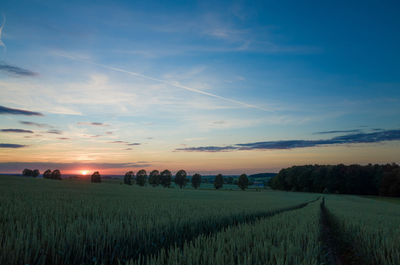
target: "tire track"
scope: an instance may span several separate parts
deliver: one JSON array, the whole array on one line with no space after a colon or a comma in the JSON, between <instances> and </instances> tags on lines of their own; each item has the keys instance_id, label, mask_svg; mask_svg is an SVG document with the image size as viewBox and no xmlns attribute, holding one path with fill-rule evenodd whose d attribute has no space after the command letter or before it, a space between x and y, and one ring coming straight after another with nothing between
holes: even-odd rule
<instances>
[{"instance_id":1,"label":"tire track","mask_svg":"<svg viewBox=\"0 0 400 265\"><path fill-rule=\"evenodd\" d=\"M320 206L320 239L323 245L323 255L327 264L334 265L360 265L364 264L359 260L352 246L348 241L342 231L340 231L339 223L337 219L327 208L325 204L325 199L323 196Z\"/></svg>"},{"instance_id":2,"label":"tire track","mask_svg":"<svg viewBox=\"0 0 400 265\"><path fill-rule=\"evenodd\" d=\"M226 217L219 223L215 225L203 227L200 231L189 235L185 235L181 238L172 238L165 243L153 248L138 254L138 255L131 257L122 260L124 263L128 260L132 261L130 262L136 261L141 264L146 265L147 259L145 257L154 256L160 253L163 248L168 256L169 249L173 246L176 247L183 248L184 244L195 240L198 237L202 235L212 236L212 235L221 231L225 229L243 224L251 224L261 219L267 218L286 212L295 210L300 209L305 207L311 203L318 201L321 197L317 197L316 199L296 205L275 210L266 212L262 212L244 215L232 216ZM192 223L191 226L196 225ZM120 260L117 262L122 262Z\"/></svg>"}]
</instances>

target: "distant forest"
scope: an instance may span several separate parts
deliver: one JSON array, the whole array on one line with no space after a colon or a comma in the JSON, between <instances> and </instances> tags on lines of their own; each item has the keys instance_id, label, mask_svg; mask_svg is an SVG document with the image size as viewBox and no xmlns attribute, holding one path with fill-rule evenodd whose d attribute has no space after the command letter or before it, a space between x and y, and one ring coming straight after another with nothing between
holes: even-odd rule
<instances>
[{"instance_id":1,"label":"distant forest","mask_svg":"<svg viewBox=\"0 0 400 265\"><path fill-rule=\"evenodd\" d=\"M400 168L398 164L374 165L370 164L365 166L357 165L351 165L347 166L342 164L337 165L315 165L295 166L281 170L276 176L271 179L270 184L271 188L280 190L325 193L352 194L365 195L400 196Z\"/></svg>"}]
</instances>

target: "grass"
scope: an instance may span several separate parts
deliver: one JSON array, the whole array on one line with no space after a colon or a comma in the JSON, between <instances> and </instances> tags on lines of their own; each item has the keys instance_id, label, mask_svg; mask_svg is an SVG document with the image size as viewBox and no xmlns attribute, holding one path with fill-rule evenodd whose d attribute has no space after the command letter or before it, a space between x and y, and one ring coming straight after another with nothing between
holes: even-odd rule
<instances>
[{"instance_id":1,"label":"grass","mask_svg":"<svg viewBox=\"0 0 400 265\"><path fill-rule=\"evenodd\" d=\"M10 176L0 176L0 264L32 264L39 265L56 264L266 264L327 264L325 260L328 251L321 236L324 226L329 230L330 222L321 223L319 202L305 203L320 198L320 194L273 191L260 189L251 191L202 189L145 187L123 185L117 180L108 180L100 184L92 184L86 179L73 179L61 181ZM335 220L335 233L337 237L333 244L351 245L353 256L360 257L365 265L372 264L393 265L400 264L400 205L379 200L347 195L324 195L328 217ZM339 249L338 245L327 247Z\"/></svg>"},{"instance_id":2,"label":"grass","mask_svg":"<svg viewBox=\"0 0 400 265\"><path fill-rule=\"evenodd\" d=\"M394 203L395 204L399 204L400 206L400 198L393 197L389 197L373 196L365 196L363 197L369 198L375 200L386 202Z\"/></svg>"},{"instance_id":3,"label":"grass","mask_svg":"<svg viewBox=\"0 0 400 265\"><path fill-rule=\"evenodd\" d=\"M267 215L283 208L289 207L315 198L316 194L301 194L282 192L245 192L241 191L225 192L210 190L173 189L120 185L110 183L92 184L85 180L68 180L58 181L52 180L2 176L0 180L0 213L0 234L2 234L0 264L84 264L100 262L112 263L118 260L123 261L129 258L137 258L140 254L153 253L164 247L174 244L179 244L189 238L211 231L216 231L231 224L238 223L252 216Z\"/></svg>"}]
</instances>

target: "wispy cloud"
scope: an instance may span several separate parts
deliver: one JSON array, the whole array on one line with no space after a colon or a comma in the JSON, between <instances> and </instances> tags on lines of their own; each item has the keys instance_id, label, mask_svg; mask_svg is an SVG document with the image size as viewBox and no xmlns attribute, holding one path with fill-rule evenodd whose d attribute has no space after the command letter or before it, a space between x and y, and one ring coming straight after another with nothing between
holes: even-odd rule
<instances>
[{"instance_id":1,"label":"wispy cloud","mask_svg":"<svg viewBox=\"0 0 400 265\"><path fill-rule=\"evenodd\" d=\"M238 150L270 150L291 149L311 147L332 145L345 144L371 143L375 143L387 141L396 141L400 140L400 130L387 130L373 133L364 133L350 134L339 136L324 140L295 140L273 141L257 142L240 144L236 144L228 146L211 146L195 147L177 148L176 151L208 152L214 152Z\"/></svg>"},{"instance_id":2,"label":"wispy cloud","mask_svg":"<svg viewBox=\"0 0 400 265\"><path fill-rule=\"evenodd\" d=\"M119 144L124 144L130 146L137 146L142 144L140 143L130 143L126 141L118 140L114 141L112 141L108 143Z\"/></svg>"},{"instance_id":3,"label":"wispy cloud","mask_svg":"<svg viewBox=\"0 0 400 265\"><path fill-rule=\"evenodd\" d=\"M52 134L58 134L58 135L62 134L62 131L60 130L54 129L52 130L48 130L47 133Z\"/></svg>"},{"instance_id":4,"label":"wispy cloud","mask_svg":"<svg viewBox=\"0 0 400 265\"><path fill-rule=\"evenodd\" d=\"M81 125L96 126L108 126L110 125L100 122L79 122L76 124Z\"/></svg>"},{"instance_id":5,"label":"wispy cloud","mask_svg":"<svg viewBox=\"0 0 400 265\"><path fill-rule=\"evenodd\" d=\"M53 127L51 125L39 123L27 121L19 121L20 124L31 126L35 126L41 128L49 128Z\"/></svg>"},{"instance_id":6,"label":"wispy cloud","mask_svg":"<svg viewBox=\"0 0 400 265\"><path fill-rule=\"evenodd\" d=\"M3 14L3 18L2 25L0 27L0 46L4 47L6 50L6 46L2 40L2 33L5 25L6 19L6 18Z\"/></svg>"},{"instance_id":7,"label":"wispy cloud","mask_svg":"<svg viewBox=\"0 0 400 265\"><path fill-rule=\"evenodd\" d=\"M12 133L32 133L34 132L30 130L18 129L2 129L0 130L1 132Z\"/></svg>"},{"instance_id":8,"label":"wispy cloud","mask_svg":"<svg viewBox=\"0 0 400 265\"><path fill-rule=\"evenodd\" d=\"M359 133L362 131L358 129L353 129L355 130L339 130L323 131L312 133L315 134L329 134L346 133Z\"/></svg>"},{"instance_id":9,"label":"wispy cloud","mask_svg":"<svg viewBox=\"0 0 400 265\"><path fill-rule=\"evenodd\" d=\"M237 104L243 107L256 109L269 112L272 110L244 102L233 99L215 94L191 87L183 85L176 81L169 81L153 77L139 73L130 71L120 68L98 63L80 58L63 52L57 52L56 55L67 58L73 60L90 64L102 67L106 69L127 74L133 76L144 79L171 86L189 91L195 93L215 98L232 103Z\"/></svg>"},{"instance_id":10,"label":"wispy cloud","mask_svg":"<svg viewBox=\"0 0 400 265\"><path fill-rule=\"evenodd\" d=\"M39 74L37 73L20 67L7 64L3 62L0 62L0 71L1 71L18 76L36 76Z\"/></svg>"},{"instance_id":11,"label":"wispy cloud","mask_svg":"<svg viewBox=\"0 0 400 265\"><path fill-rule=\"evenodd\" d=\"M26 147L28 145L13 144L4 143L0 143L0 148L11 148L13 149Z\"/></svg>"},{"instance_id":12,"label":"wispy cloud","mask_svg":"<svg viewBox=\"0 0 400 265\"><path fill-rule=\"evenodd\" d=\"M64 137L60 137L56 139L63 140L69 140L72 138Z\"/></svg>"},{"instance_id":13,"label":"wispy cloud","mask_svg":"<svg viewBox=\"0 0 400 265\"><path fill-rule=\"evenodd\" d=\"M43 114L39 112L27 111L28 110L17 109L9 108L4 106L0 106L0 114L8 114L19 115L36 116L43 116Z\"/></svg>"}]
</instances>

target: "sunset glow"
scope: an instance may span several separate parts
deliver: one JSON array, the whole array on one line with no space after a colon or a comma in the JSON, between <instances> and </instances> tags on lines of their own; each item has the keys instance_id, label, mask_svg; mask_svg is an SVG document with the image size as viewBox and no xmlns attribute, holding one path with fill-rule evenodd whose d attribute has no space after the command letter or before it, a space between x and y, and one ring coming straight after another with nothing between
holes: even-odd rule
<instances>
[{"instance_id":1,"label":"sunset glow","mask_svg":"<svg viewBox=\"0 0 400 265\"><path fill-rule=\"evenodd\" d=\"M86 174L87 176L88 172L87 170L83 170L82 169L81 174L85 176Z\"/></svg>"}]
</instances>

